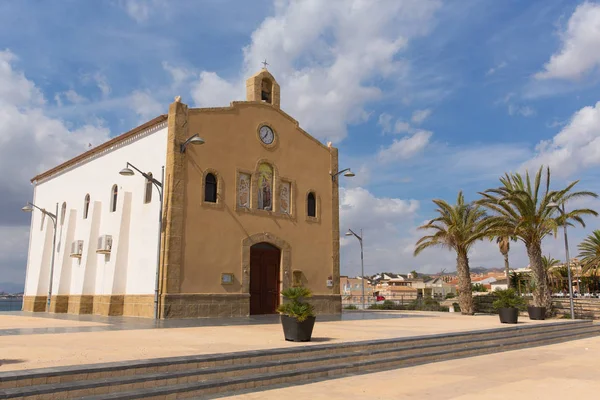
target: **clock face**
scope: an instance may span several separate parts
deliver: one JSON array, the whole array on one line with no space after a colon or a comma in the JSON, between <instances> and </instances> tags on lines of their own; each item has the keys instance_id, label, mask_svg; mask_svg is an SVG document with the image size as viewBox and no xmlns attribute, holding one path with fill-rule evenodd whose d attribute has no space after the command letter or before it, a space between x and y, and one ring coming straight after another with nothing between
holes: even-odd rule
<instances>
[{"instance_id":1,"label":"clock face","mask_svg":"<svg viewBox=\"0 0 600 400\"><path fill-rule=\"evenodd\" d=\"M259 132L260 140L265 144L269 145L273 143L274 139L274 134L273 130L269 127L265 125L260 128Z\"/></svg>"}]
</instances>

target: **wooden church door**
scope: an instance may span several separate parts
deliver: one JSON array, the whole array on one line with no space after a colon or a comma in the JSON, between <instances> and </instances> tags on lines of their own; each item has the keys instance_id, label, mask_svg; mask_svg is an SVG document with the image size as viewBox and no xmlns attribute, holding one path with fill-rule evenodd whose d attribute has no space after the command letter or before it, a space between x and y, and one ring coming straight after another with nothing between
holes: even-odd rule
<instances>
[{"instance_id":1,"label":"wooden church door","mask_svg":"<svg viewBox=\"0 0 600 400\"><path fill-rule=\"evenodd\" d=\"M251 247L250 254L250 315L267 314L274 314L279 304L279 286L280 258L281 254L279 249L267 243L260 243Z\"/></svg>"}]
</instances>

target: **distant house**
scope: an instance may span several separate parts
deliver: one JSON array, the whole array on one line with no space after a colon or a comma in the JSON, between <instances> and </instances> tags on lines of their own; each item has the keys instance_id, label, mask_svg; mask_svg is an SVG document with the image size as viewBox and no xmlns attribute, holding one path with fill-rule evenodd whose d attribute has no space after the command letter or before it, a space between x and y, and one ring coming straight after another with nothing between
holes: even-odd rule
<instances>
[{"instance_id":1,"label":"distant house","mask_svg":"<svg viewBox=\"0 0 600 400\"><path fill-rule=\"evenodd\" d=\"M495 282L491 283L491 291L494 291L502 289L507 289L508 287L508 280L506 279L502 279L500 280L496 280Z\"/></svg>"},{"instance_id":2,"label":"distant house","mask_svg":"<svg viewBox=\"0 0 600 400\"><path fill-rule=\"evenodd\" d=\"M365 303L369 304L374 302L374 288L367 278L357 277L352 278L347 276L340 276L340 286L343 305L356 304L362 303L362 286L364 280L364 285Z\"/></svg>"},{"instance_id":3,"label":"distant house","mask_svg":"<svg viewBox=\"0 0 600 400\"><path fill-rule=\"evenodd\" d=\"M446 294L450 293L457 294L456 286L448 283L441 277L436 277L425 281L417 282L413 282L413 287L417 289L417 293L422 296L427 297L442 298L446 296Z\"/></svg>"}]
</instances>

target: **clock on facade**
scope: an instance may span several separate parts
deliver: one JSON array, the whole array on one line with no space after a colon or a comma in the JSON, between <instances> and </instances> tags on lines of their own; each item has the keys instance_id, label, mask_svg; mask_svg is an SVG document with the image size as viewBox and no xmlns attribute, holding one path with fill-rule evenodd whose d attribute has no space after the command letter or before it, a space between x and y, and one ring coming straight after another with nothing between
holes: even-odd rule
<instances>
[{"instance_id":1,"label":"clock on facade","mask_svg":"<svg viewBox=\"0 0 600 400\"><path fill-rule=\"evenodd\" d=\"M260 128L259 133L260 140L265 144L268 145L273 144L275 137L273 130L268 126L264 125Z\"/></svg>"}]
</instances>

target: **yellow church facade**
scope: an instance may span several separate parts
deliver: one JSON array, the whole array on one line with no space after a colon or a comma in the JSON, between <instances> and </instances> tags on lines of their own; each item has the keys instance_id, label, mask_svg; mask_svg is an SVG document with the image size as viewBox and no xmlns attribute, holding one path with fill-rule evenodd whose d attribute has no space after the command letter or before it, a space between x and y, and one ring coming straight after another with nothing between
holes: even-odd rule
<instances>
[{"instance_id":1,"label":"yellow church facade","mask_svg":"<svg viewBox=\"0 0 600 400\"><path fill-rule=\"evenodd\" d=\"M169 143L171 147L167 161L167 175L166 198L171 199L171 206L166 212L166 238L162 276L165 293L162 298L161 313L164 317L220 316L274 313L280 301L280 291L294 284L302 284L314 292L313 302L320 313L341 313L339 289L339 222L337 178L332 178L332 171L337 172L338 162L337 149L325 146L301 129L296 121L279 108L279 86L269 72L264 70L247 81L247 102L235 102L228 108L188 109L183 103L172 103L169 112ZM188 148L185 153L178 152L178 144L197 132L207 144ZM216 196L211 195L214 185L216 181Z\"/></svg>"},{"instance_id":2,"label":"yellow church facade","mask_svg":"<svg viewBox=\"0 0 600 400\"><path fill-rule=\"evenodd\" d=\"M280 88L273 76L264 69L246 81L247 101L232 102L229 107L211 108L190 108L178 99L170 105L168 115L162 117L166 142L164 170L160 256L155 294L149 282L143 290L134 283L117 285L118 280L142 269L153 274L149 256L135 269L128 265L116 266L109 290L101 289L97 280L88 289L74 290L72 277L61 292L56 288L62 278L50 277L55 283L51 295L54 312L86 313L148 317L171 318L230 317L276 313L277 306L282 302L281 290L294 285L302 285L313 290L312 302L320 314L341 313L339 247L338 150L330 145L325 145L300 128L299 123L280 109ZM23 310L40 310L44 295L27 293L27 283ZM138 206L135 193L127 197L130 190L117 184L115 188L124 192L123 216ZM34 183L49 180L63 168L74 168L71 161L34 178ZM132 252L152 252L154 243L148 238L145 245L127 249L126 259L133 257ZM196 133L205 142L201 146L181 146ZM98 271L107 258L102 258L93 265ZM69 215L77 222L79 211L73 210ZM33 271L36 267L28 264L28 282ZM126 133L112 141L128 141ZM99 216L106 207L97 203ZM128 231L134 230L132 220L128 222ZM115 168L128 162L124 157Z\"/></svg>"}]
</instances>

